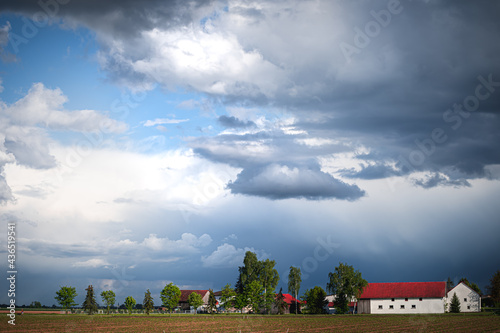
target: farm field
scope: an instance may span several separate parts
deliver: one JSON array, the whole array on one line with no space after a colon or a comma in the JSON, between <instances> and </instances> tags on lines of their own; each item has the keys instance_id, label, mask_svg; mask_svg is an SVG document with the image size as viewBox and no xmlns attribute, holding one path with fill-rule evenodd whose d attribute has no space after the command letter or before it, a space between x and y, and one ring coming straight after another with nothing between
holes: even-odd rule
<instances>
[{"instance_id":1,"label":"farm field","mask_svg":"<svg viewBox=\"0 0 500 333\"><path fill-rule=\"evenodd\" d=\"M26 314L22 316L16 316L16 326L8 325L6 318L0 323L0 332L290 332L437 332L500 332L500 316L491 314L423 315L392 315L300 316L290 315L286 316L224 315L189 315L183 316L153 315L149 316L141 315L134 315L130 316L122 315L109 316L105 315L84 315Z\"/></svg>"}]
</instances>

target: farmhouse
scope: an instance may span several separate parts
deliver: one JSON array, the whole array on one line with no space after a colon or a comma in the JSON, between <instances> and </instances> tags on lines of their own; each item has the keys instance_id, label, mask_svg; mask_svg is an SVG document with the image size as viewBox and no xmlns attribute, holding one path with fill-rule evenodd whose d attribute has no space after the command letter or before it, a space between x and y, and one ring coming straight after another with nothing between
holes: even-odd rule
<instances>
[{"instance_id":1,"label":"farmhouse","mask_svg":"<svg viewBox=\"0 0 500 333\"><path fill-rule=\"evenodd\" d=\"M479 294L464 283L462 282L447 292L447 310L449 310L452 297L455 292L460 302L460 312L481 312L481 298Z\"/></svg>"},{"instance_id":2,"label":"farmhouse","mask_svg":"<svg viewBox=\"0 0 500 333\"><path fill-rule=\"evenodd\" d=\"M190 306L188 302L188 298L190 294L194 292L200 294L203 300L203 305L199 308L196 310L204 309L202 308L208 304L209 294L209 290L181 290L181 295L179 303L179 306L183 311L190 310Z\"/></svg>"},{"instance_id":3,"label":"farmhouse","mask_svg":"<svg viewBox=\"0 0 500 333\"><path fill-rule=\"evenodd\" d=\"M404 282L402 283L369 283L360 297L358 304L358 313L383 314L405 314L444 313L447 302L446 287L446 282ZM470 296L463 296L462 298Z\"/></svg>"}]
</instances>

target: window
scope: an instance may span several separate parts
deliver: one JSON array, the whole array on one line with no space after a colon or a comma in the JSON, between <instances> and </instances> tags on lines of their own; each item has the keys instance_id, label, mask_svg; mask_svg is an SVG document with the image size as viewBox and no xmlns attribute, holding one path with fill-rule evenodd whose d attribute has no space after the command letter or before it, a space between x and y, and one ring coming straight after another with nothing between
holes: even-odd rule
<instances>
[{"instance_id":1,"label":"window","mask_svg":"<svg viewBox=\"0 0 500 333\"><path fill-rule=\"evenodd\" d=\"M422 298L419 298L419 301L422 301Z\"/></svg>"},{"instance_id":2,"label":"window","mask_svg":"<svg viewBox=\"0 0 500 333\"><path fill-rule=\"evenodd\" d=\"M408 301L408 298L405 298L405 301Z\"/></svg>"},{"instance_id":3,"label":"window","mask_svg":"<svg viewBox=\"0 0 500 333\"><path fill-rule=\"evenodd\" d=\"M467 306L467 309L470 310L470 306Z\"/></svg>"},{"instance_id":4,"label":"window","mask_svg":"<svg viewBox=\"0 0 500 333\"><path fill-rule=\"evenodd\" d=\"M380 305L379 304L378 309L383 309L383 307L384 306Z\"/></svg>"},{"instance_id":5,"label":"window","mask_svg":"<svg viewBox=\"0 0 500 333\"><path fill-rule=\"evenodd\" d=\"M393 298L390 300L394 302L396 300Z\"/></svg>"},{"instance_id":6,"label":"window","mask_svg":"<svg viewBox=\"0 0 500 333\"><path fill-rule=\"evenodd\" d=\"M464 302L467 302L467 298L464 298Z\"/></svg>"},{"instance_id":7,"label":"window","mask_svg":"<svg viewBox=\"0 0 500 333\"><path fill-rule=\"evenodd\" d=\"M412 305L412 309L416 309L416 305Z\"/></svg>"},{"instance_id":8,"label":"window","mask_svg":"<svg viewBox=\"0 0 500 333\"><path fill-rule=\"evenodd\" d=\"M401 309L405 309L405 305L401 305L400 308Z\"/></svg>"},{"instance_id":9,"label":"window","mask_svg":"<svg viewBox=\"0 0 500 333\"><path fill-rule=\"evenodd\" d=\"M394 308L393 305L389 305L389 309L393 309Z\"/></svg>"}]
</instances>

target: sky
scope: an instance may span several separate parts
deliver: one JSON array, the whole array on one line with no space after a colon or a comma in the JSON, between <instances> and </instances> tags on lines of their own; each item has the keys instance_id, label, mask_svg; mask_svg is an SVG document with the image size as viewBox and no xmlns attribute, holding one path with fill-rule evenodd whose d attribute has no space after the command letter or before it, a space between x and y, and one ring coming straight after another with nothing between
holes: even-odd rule
<instances>
[{"instance_id":1,"label":"sky","mask_svg":"<svg viewBox=\"0 0 500 333\"><path fill-rule=\"evenodd\" d=\"M2 267L7 267L7 223L16 224L17 304L55 304L54 294L62 286L76 287L80 305L90 283L97 291L114 290L120 305L130 295L140 302L149 288L158 306L162 288L171 281L182 289L220 289L227 283L234 285L246 251L254 251L260 259L275 259L281 286L286 291L289 266L302 268L301 293L317 285L325 289L329 274L341 262L354 266L368 282L457 281L464 276L484 289L500 266L500 205L500 39L500 1L403 0L345 1L310 0L264 1L140 1L54 0L38 1L18 0L0 2L0 206ZM0 303L8 303L7 292L0 292ZM5 279L1 289L9 289Z\"/></svg>"}]
</instances>

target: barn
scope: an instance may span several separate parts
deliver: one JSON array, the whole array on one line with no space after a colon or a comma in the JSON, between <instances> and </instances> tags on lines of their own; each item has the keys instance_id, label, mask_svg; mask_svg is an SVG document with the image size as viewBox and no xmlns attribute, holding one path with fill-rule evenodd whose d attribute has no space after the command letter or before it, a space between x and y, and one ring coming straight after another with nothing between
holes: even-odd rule
<instances>
[{"instance_id":1,"label":"barn","mask_svg":"<svg viewBox=\"0 0 500 333\"><path fill-rule=\"evenodd\" d=\"M446 288L446 282L402 282L398 283L369 283L362 293L358 302L357 313L380 314L415 314L438 313L444 313L447 301Z\"/></svg>"}]
</instances>

